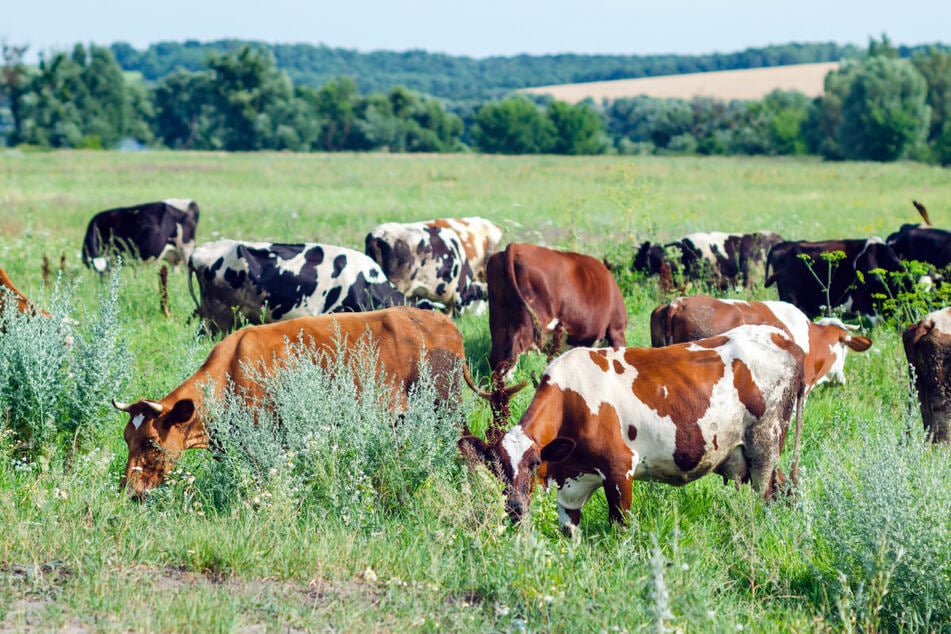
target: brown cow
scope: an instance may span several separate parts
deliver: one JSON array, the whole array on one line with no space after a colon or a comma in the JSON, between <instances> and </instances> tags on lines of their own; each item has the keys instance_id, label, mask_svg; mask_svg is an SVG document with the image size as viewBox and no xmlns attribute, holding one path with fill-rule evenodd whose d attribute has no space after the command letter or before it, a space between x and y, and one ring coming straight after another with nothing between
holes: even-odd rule
<instances>
[{"instance_id":1,"label":"brown cow","mask_svg":"<svg viewBox=\"0 0 951 634\"><path fill-rule=\"evenodd\" d=\"M4 270L0 267L0 313L1 315L5 305L6 298L8 294L16 301L18 311L26 314L33 315L40 314L44 316L49 317L47 312L34 306L32 302L16 288L12 281Z\"/></svg>"},{"instance_id":2,"label":"brown cow","mask_svg":"<svg viewBox=\"0 0 951 634\"><path fill-rule=\"evenodd\" d=\"M507 511L517 521L528 507L536 469L543 465L548 483L558 484L559 522L564 531L572 534L580 523L582 506L599 486L604 488L612 521L623 521L631 504L632 480L655 480L679 486L713 472L736 482L748 482L767 499L774 491L778 460L794 407L797 411L795 446L798 452L801 431L802 377L803 352L784 331L768 326L742 326L717 337L662 348L574 349L558 357L547 367L533 400L519 423L492 446L469 434L458 441L463 455L484 459L504 482Z\"/></svg>"},{"instance_id":3,"label":"brown cow","mask_svg":"<svg viewBox=\"0 0 951 634\"><path fill-rule=\"evenodd\" d=\"M903 343L907 359L914 375L924 427L934 442L947 443L951 442L951 353L951 308L945 308L926 315L923 319L907 328L903 335Z\"/></svg>"},{"instance_id":4,"label":"brown cow","mask_svg":"<svg viewBox=\"0 0 951 634\"><path fill-rule=\"evenodd\" d=\"M602 262L583 254L558 251L535 245L510 243L505 250L490 256L486 269L489 291L489 319L492 342L489 362L494 372L507 364L514 364L520 354L533 348L543 349L547 334L565 331L569 346L593 345L606 338L611 347L625 346L626 308L616 281Z\"/></svg>"},{"instance_id":5,"label":"brown cow","mask_svg":"<svg viewBox=\"0 0 951 634\"><path fill-rule=\"evenodd\" d=\"M814 323L792 304L778 301L751 302L716 298L700 295L678 298L668 304L657 307L652 313L650 323L652 346L657 347L696 340L717 335L744 324L758 324L774 326L785 330L802 349L805 355L804 379L807 386L807 392L817 385L827 382L838 384L845 384L844 366L847 350L862 352L869 349L871 342L867 337L851 335L850 330L855 329L834 318L826 318Z\"/></svg>"},{"instance_id":6,"label":"brown cow","mask_svg":"<svg viewBox=\"0 0 951 634\"><path fill-rule=\"evenodd\" d=\"M446 315L405 306L378 311L305 317L270 324L246 327L227 336L213 348L207 359L193 375L159 401L141 400L129 405L113 401L115 408L129 413L130 419L123 432L130 451L121 487L130 487L138 497L162 482L184 449L209 447L202 403L205 384L219 394L231 381L253 408L263 395L263 387L257 379L262 369L270 370L288 356L287 342L300 339L317 347L323 364L335 355L338 340L352 345L367 334L376 345L380 371L390 380L393 402L398 407L405 405L407 392L419 379L419 364L422 353L436 379L436 387L443 400L453 399L458 390L457 368L462 365L462 374L474 390L465 362L462 335Z\"/></svg>"}]
</instances>

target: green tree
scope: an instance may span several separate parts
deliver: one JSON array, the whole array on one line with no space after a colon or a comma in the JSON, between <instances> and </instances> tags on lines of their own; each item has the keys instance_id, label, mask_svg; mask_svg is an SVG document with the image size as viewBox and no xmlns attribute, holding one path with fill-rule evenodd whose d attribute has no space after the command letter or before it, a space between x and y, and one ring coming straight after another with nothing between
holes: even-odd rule
<instances>
[{"instance_id":1,"label":"green tree","mask_svg":"<svg viewBox=\"0 0 951 634\"><path fill-rule=\"evenodd\" d=\"M518 96L507 98L499 102L493 102L483 105L477 112L472 134L473 141L481 151L489 153L514 154L546 153L552 147L555 130L551 120L531 101L524 97Z\"/></svg>"},{"instance_id":2,"label":"green tree","mask_svg":"<svg viewBox=\"0 0 951 634\"><path fill-rule=\"evenodd\" d=\"M17 144L21 142L22 135L23 99L29 88L30 80L30 68L22 61L30 45L14 45L4 41L2 47L3 66L0 70L0 103L6 102L10 112L11 120L11 129L8 135L8 143Z\"/></svg>"},{"instance_id":3,"label":"green tree","mask_svg":"<svg viewBox=\"0 0 951 634\"><path fill-rule=\"evenodd\" d=\"M923 76L908 61L878 54L862 62L852 76L841 109L841 120L838 130L838 140L845 158L864 160L889 161L905 157L911 151L919 148L926 138L931 120L931 110L927 103L927 85Z\"/></svg>"},{"instance_id":4,"label":"green tree","mask_svg":"<svg viewBox=\"0 0 951 634\"><path fill-rule=\"evenodd\" d=\"M321 119L318 147L326 151L356 149L357 140L353 136L356 123L356 108L360 100L359 90L355 82L347 77L338 77L328 82L317 91L312 100Z\"/></svg>"},{"instance_id":5,"label":"green tree","mask_svg":"<svg viewBox=\"0 0 951 634\"><path fill-rule=\"evenodd\" d=\"M153 126L157 138L168 147L179 149L208 149L214 146L209 137L212 133L211 111L212 79L210 72L193 72L178 70L164 77L155 88L153 94L154 111Z\"/></svg>"},{"instance_id":6,"label":"green tree","mask_svg":"<svg viewBox=\"0 0 951 634\"><path fill-rule=\"evenodd\" d=\"M934 141L942 134L947 122L951 120L951 52L931 47L925 52L918 53L912 57L912 63L925 79L928 87L927 103L931 108L932 113L928 137L930 141Z\"/></svg>"},{"instance_id":7,"label":"green tree","mask_svg":"<svg viewBox=\"0 0 951 634\"><path fill-rule=\"evenodd\" d=\"M561 101L553 101L548 107L547 116L553 127L554 133L551 151L555 153L573 155L600 154L604 152L608 144L603 131L602 120L599 114L587 104L572 105Z\"/></svg>"}]
</instances>

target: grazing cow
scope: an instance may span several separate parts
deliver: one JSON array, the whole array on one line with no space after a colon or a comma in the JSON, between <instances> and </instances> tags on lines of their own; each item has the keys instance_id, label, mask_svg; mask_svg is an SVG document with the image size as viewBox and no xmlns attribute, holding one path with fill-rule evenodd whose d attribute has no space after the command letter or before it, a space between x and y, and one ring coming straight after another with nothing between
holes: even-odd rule
<instances>
[{"instance_id":1,"label":"grazing cow","mask_svg":"<svg viewBox=\"0 0 951 634\"><path fill-rule=\"evenodd\" d=\"M785 242L778 244L771 249L767 259L767 287L776 284L780 300L792 303L812 319L835 307L842 306L845 314L876 317L876 295L895 296L905 282L889 274L904 272L905 268L892 249L878 237L865 239L852 239L812 242ZM885 270L885 275L871 272L878 269ZM845 257L835 256L838 251Z\"/></svg>"},{"instance_id":2,"label":"grazing cow","mask_svg":"<svg viewBox=\"0 0 951 634\"><path fill-rule=\"evenodd\" d=\"M737 483L748 482L767 499L775 490L777 464L794 407L798 411L795 444L798 451L801 429L803 352L785 332L769 326L742 326L717 337L662 348L574 349L555 359L545 371L536 394L519 423L492 446L469 434L458 441L463 455L486 461L504 481L508 513L517 521L528 507L536 467L543 467L547 482L558 485L559 518L562 529L571 534L579 525L583 505L598 486L604 487L611 519L622 522L631 505L632 480L654 480L680 486L713 472Z\"/></svg>"},{"instance_id":3,"label":"grazing cow","mask_svg":"<svg viewBox=\"0 0 951 634\"><path fill-rule=\"evenodd\" d=\"M365 251L382 269L388 279L409 298L415 298L439 303L449 308L450 312L457 314L471 305L477 313L482 311L485 298L485 285L476 281L463 244L455 230L423 223L392 223L378 225L365 239Z\"/></svg>"},{"instance_id":4,"label":"grazing cow","mask_svg":"<svg viewBox=\"0 0 951 634\"><path fill-rule=\"evenodd\" d=\"M146 261L164 258L173 264L185 262L195 246L195 232L199 217L199 208L193 200L183 199L170 199L163 201L107 210L96 214L88 224L83 244L82 260L85 265L103 273L108 267L108 257L117 254L123 254Z\"/></svg>"},{"instance_id":5,"label":"grazing cow","mask_svg":"<svg viewBox=\"0 0 951 634\"><path fill-rule=\"evenodd\" d=\"M663 284L670 285L672 275L676 272L681 272L685 280L705 280L722 290L741 284L748 288L762 281L765 259L770 248L783 240L779 235L766 231L746 234L733 234L718 232L692 233L674 242L664 245L648 242L643 243L635 256L632 268L650 275L660 275Z\"/></svg>"},{"instance_id":6,"label":"grazing cow","mask_svg":"<svg viewBox=\"0 0 951 634\"><path fill-rule=\"evenodd\" d=\"M460 239L476 281L486 282L485 268L488 257L497 251L502 238L502 229L497 225L486 219L479 217L465 217L463 218L437 219L423 222L428 226L448 228L456 232Z\"/></svg>"},{"instance_id":7,"label":"grazing cow","mask_svg":"<svg viewBox=\"0 0 951 634\"><path fill-rule=\"evenodd\" d=\"M40 308L35 307L33 303L22 293L15 286L7 274L4 269L0 268L0 316L4 312L7 296L16 303L16 308L19 312L30 315L40 314L44 316L49 317L47 312Z\"/></svg>"},{"instance_id":8,"label":"grazing cow","mask_svg":"<svg viewBox=\"0 0 951 634\"><path fill-rule=\"evenodd\" d=\"M560 347L561 332L566 333L569 346L593 345L605 338L612 347L625 346L626 308L616 281L603 263L595 258L578 253L557 251L531 244L511 243L504 250L491 256L487 264L487 275L489 291L489 322L492 341L489 362L494 371L515 362L520 354L533 348L544 349L546 335L555 333L555 347Z\"/></svg>"},{"instance_id":9,"label":"grazing cow","mask_svg":"<svg viewBox=\"0 0 951 634\"><path fill-rule=\"evenodd\" d=\"M679 298L668 304L657 307L652 313L650 323L652 346L657 347L697 340L718 335L741 325L770 325L784 330L803 351L805 356L804 378L807 393L814 386L827 382L838 384L845 384L844 366L847 350L862 352L870 348L871 342L867 337L851 335L852 327L835 318L827 318L814 323L792 304L779 301L745 301L715 298L699 295Z\"/></svg>"},{"instance_id":10,"label":"grazing cow","mask_svg":"<svg viewBox=\"0 0 951 634\"><path fill-rule=\"evenodd\" d=\"M945 308L926 315L923 319L907 328L903 335L903 343L906 356L914 375L924 427L934 442L951 443L951 308Z\"/></svg>"},{"instance_id":11,"label":"grazing cow","mask_svg":"<svg viewBox=\"0 0 951 634\"><path fill-rule=\"evenodd\" d=\"M379 370L389 383L394 409L405 408L408 391L420 380L419 367L423 359L436 379L436 389L441 399L447 403L458 402L460 372L470 386L475 390L464 362L465 356L461 334L449 318L439 313L408 307L399 307L380 311L307 317L271 324L243 328L227 336L213 348L207 359L193 375L159 401L142 400L129 404L112 401L116 408L130 415L124 431L129 453L121 488L129 487L138 496L160 484L185 449L209 447L203 399L208 387L218 395L229 386L244 398L250 408L259 407L265 390L259 379L262 371L269 372L288 358L288 343L300 340L314 350L324 368L335 356L342 341L344 354L354 349L365 336L375 345Z\"/></svg>"},{"instance_id":12,"label":"grazing cow","mask_svg":"<svg viewBox=\"0 0 951 634\"><path fill-rule=\"evenodd\" d=\"M342 247L309 243L289 244L220 240L200 245L189 258L189 289L197 307L196 312L213 331L230 331L236 327L236 314L251 323L265 323L298 317L341 312L357 312L404 305L404 295L388 281L378 265L362 253ZM192 275L197 278L201 299L195 296L192 284Z\"/></svg>"}]
</instances>

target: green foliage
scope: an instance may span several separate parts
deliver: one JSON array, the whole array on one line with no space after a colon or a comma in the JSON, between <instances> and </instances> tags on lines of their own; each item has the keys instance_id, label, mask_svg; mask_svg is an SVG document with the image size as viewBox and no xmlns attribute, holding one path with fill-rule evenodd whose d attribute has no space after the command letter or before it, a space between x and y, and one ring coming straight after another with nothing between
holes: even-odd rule
<instances>
[{"instance_id":1,"label":"green foliage","mask_svg":"<svg viewBox=\"0 0 951 634\"><path fill-rule=\"evenodd\" d=\"M911 60L913 65L924 78L928 87L927 103L931 109L931 118L928 135L929 141L934 141L940 137L944 128L951 119L951 51L941 50L935 47L931 47L926 51L915 54Z\"/></svg>"},{"instance_id":2,"label":"green foliage","mask_svg":"<svg viewBox=\"0 0 951 634\"><path fill-rule=\"evenodd\" d=\"M553 144L553 139L556 132L551 121L538 106L526 97L518 96L507 98L499 102L491 102L484 105L477 112L472 137L476 146L483 152L499 154L528 154L545 153Z\"/></svg>"},{"instance_id":3,"label":"green foliage","mask_svg":"<svg viewBox=\"0 0 951 634\"><path fill-rule=\"evenodd\" d=\"M917 414L917 404L910 401L903 433L887 420L878 419L862 424L858 439L848 447L833 448L814 479L821 483L814 503L808 509L814 521L814 534L823 563L820 573L832 596L838 596L839 618L847 631L931 631L945 627L951 620L951 565L946 555L951 547L951 493L945 483L951 478L951 466L947 449L927 442Z\"/></svg>"},{"instance_id":4,"label":"green foliage","mask_svg":"<svg viewBox=\"0 0 951 634\"><path fill-rule=\"evenodd\" d=\"M547 112L547 117L554 129L554 137L551 148L552 153L572 155L591 154L601 154L606 150L607 140L602 131L601 118L595 110L585 103L574 105L554 100L549 106Z\"/></svg>"},{"instance_id":5,"label":"green foliage","mask_svg":"<svg viewBox=\"0 0 951 634\"><path fill-rule=\"evenodd\" d=\"M931 111L926 102L927 84L919 72L907 61L880 55L871 57L856 67L843 97L841 107L841 119L838 129L838 140L846 159L887 161L902 158L919 148L926 138L931 120Z\"/></svg>"},{"instance_id":6,"label":"green foliage","mask_svg":"<svg viewBox=\"0 0 951 634\"><path fill-rule=\"evenodd\" d=\"M423 363L420 382L411 389L405 411L395 412L388 380L379 369L375 344L365 336L359 342L344 342L337 335L335 360L320 362L326 353L315 352L311 341L288 342L288 361L272 375L259 375L256 380L266 386L263 407L248 408L244 394L234 391L209 403L209 434L218 457L199 486L208 485L210 498L221 504L259 504L264 500L294 499L294 503L353 527L376 527L386 518L399 512L430 479L450 480L458 475L455 442L461 430L457 404L438 403L434 378ZM360 385L358 398L354 398L355 385Z\"/></svg>"},{"instance_id":7,"label":"green foliage","mask_svg":"<svg viewBox=\"0 0 951 634\"><path fill-rule=\"evenodd\" d=\"M51 456L67 446L85 446L102 436L101 421L111 409L109 398L124 388L129 378L132 360L123 338L117 310L119 279L117 269L111 279L107 296L101 298L97 315L86 315L86 328L81 328L70 316L70 296L75 290L56 285L51 302L50 317L41 315L34 317L17 312L15 301L7 301L0 322L0 411L5 411L2 430L11 433L14 451L31 458L42 455Z\"/></svg>"}]
</instances>

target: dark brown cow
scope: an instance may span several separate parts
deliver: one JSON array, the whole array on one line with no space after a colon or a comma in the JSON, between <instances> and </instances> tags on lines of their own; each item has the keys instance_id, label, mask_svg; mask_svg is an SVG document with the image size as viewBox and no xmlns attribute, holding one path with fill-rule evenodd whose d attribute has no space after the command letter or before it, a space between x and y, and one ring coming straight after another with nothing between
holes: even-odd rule
<instances>
[{"instance_id":1,"label":"dark brown cow","mask_svg":"<svg viewBox=\"0 0 951 634\"><path fill-rule=\"evenodd\" d=\"M0 268L0 314L4 309L7 296L10 295L12 299L16 301L17 309L19 312L31 315L40 314L44 316L49 317L47 312L34 306L33 304L24 294L19 291L7 274L4 269Z\"/></svg>"},{"instance_id":2,"label":"dark brown cow","mask_svg":"<svg viewBox=\"0 0 951 634\"><path fill-rule=\"evenodd\" d=\"M877 316L875 295L896 296L903 282L888 274L905 271L904 265L892 249L878 237L812 242L785 242L775 245L770 251L767 259L765 287L776 284L780 300L792 303L812 319L825 313L830 309L841 306L846 314L873 317ZM841 252L844 256L836 260L835 252ZM884 275L871 272L879 269L885 271Z\"/></svg>"},{"instance_id":3,"label":"dark brown cow","mask_svg":"<svg viewBox=\"0 0 951 634\"><path fill-rule=\"evenodd\" d=\"M826 382L845 384L844 366L847 350L862 352L869 349L871 342L867 337L851 335L852 327L835 318L826 318L813 323L801 311L791 304L777 301L752 302L716 298L700 295L680 298L653 310L650 321L652 347L657 347L701 339L718 335L741 325L768 325L784 329L803 350L805 357L804 379L808 389Z\"/></svg>"},{"instance_id":4,"label":"dark brown cow","mask_svg":"<svg viewBox=\"0 0 951 634\"><path fill-rule=\"evenodd\" d=\"M253 408L263 395L263 387L257 379L262 368L269 371L288 356L287 342L301 339L322 353L321 362L325 364L336 354L338 340L353 345L367 335L376 345L380 371L390 380L393 401L396 407L404 407L407 391L418 382L421 354L437 377L437 390L444 400L456 398L458 387L458 367L471 387L475 389L464 363L465 355L461 333L446 315L405 306L378 311L305 317L270 324L246 327L227 336L213 348L207 359L193 375L159 401L142 400L129 404L113 402L116 408L129 413L130 419L123 432L130 452L121 485L140 495L160 484L185 449L209 447L202 403L205 384L219 394L230 380Z\"/></svg>"},{"instance_id":5,"label":"dark brown cow","mask_svg":"<svg viewBox=\"0 0 951 634\"><path fill-rule=\"evenodd\" d=\"M924 427L934 442L947 443L951 442L951 308L945 308L929 314L917 323L909 327L903 334L903 343L906 356L912 370L916 385Z\"/></svg>"},{"instance_id":6,"label":"dark brown cow","mask_svg":"<svg viewBox=\"0 0 951 634\"><path fill-rule=\"evenodd\" d=\"M579 524L583 505L598 487L604 487L612 520L623 521L631 504L632 480L654 480L680 486L712 472L739 483L749 481L766 499L773 494L779 457L794 407L800 415L805 386L802 378L803 352L784 331L769 326L742 326L717 337L662 348L574 349L560 356L547 367L534 398L519 423L491 446L469 434L458 441L464 456L483 458L504 482L508 513L517 521L528 507L536 469L543 465L548 482L558 484L559 523L566 532L574 532ZM797 417L795 446L798 450L801 430L801 415Z\"/></svg>"},{"instance_id":7,"label":"dark brown cow","mask_svg":"<svg viewBox=\"0 0 951 634\"><path fill-rule=\"evenodd\" d=\"M603 263L587 255L558 251L530 244L511 243L506 249L491 256L486 267L489 292L489 318L492 343L489 362L494 371L509 363L514 364L520 354L533 348L543 348L548 334L565 332L568 345L593 345L606 338L611 347L625 346L626 308L616 281Z\"/></svg>"}]
</instances>

